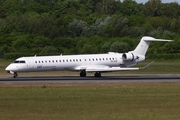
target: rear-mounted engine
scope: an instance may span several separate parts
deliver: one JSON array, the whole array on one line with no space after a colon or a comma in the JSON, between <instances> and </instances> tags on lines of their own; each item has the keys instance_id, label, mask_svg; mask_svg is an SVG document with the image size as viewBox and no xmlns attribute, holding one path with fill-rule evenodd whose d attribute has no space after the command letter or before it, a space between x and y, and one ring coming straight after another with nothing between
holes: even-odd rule
<instances>
[{"instance_id":1,"label":"rear-mounted engine","mask_svg":"<svg viewBox=\"0 0 180 120\"><path fill-rule=\"evenodd\" d=\"M123 53L122 58L124 62L134 62L132 61L136 62L140 62L144 60L145 60L145 56L143 55L138 55L131 53Z\"/></svg>"},{"instance_id":2,"label":"rear-mounted engine","mask_svg":"<svg viewBox=\"0 0 180 120\"><path fill-rule=\"evenodd\" d=\"M132 53L125 53L122 55L123 61L133 61L138 57Z\"/></svg>"}]
</instances>

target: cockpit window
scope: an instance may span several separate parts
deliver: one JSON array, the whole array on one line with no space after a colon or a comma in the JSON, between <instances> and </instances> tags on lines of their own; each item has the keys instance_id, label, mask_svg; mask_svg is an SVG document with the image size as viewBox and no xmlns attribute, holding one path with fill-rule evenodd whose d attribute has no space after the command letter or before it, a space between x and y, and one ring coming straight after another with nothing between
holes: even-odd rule
<instances>
[{"instance_id":1,"label":"cockpit window","mask_svg":"<svg viewBox=\"0 0 180 120\"><path fill-rule=\"evenodd\" d=\"M19 63L19 61L14 61L14 63Z\"/></svg>"},{"instance_id":2,"label":"cockpit window","mask_svg":"<svg viewBox=\"0 0 180 120\"><path fill-rule=\"evenodd\" d=\"M20 61L20 63L25 63L25 61Z\"/></svg>"},{"instance_id":3,"label":"cockpit window","mask_svg":"<svg viewBox=\"0 0 180 120\"><path fill-rule=\"evenodd\" d=\"M19 61L14 61L14 63L27 63L23 60Z\"/></svg>"}]
</instances>

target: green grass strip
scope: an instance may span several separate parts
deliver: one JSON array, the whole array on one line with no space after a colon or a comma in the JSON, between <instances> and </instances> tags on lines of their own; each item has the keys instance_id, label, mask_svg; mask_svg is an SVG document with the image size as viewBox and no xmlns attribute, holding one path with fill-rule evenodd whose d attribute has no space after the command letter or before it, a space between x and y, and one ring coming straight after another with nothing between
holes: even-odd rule
<instances>
[{"instance_id":1,"label":"green grass strip","mask_svg":"<svg viewBox=\"0 0 180 120\"><path fill-rule=\"evenodd\" d=\"M24 120L31 120L33 119L40 120L44 119L49 120L114 120L154 120L179 120L180 116L179 112L180 110L180 83L127 83L123 84L119 84L99 85L87 85L46 85L2 85L0 88L0 120Z\"/></svg>"}]
</instances>

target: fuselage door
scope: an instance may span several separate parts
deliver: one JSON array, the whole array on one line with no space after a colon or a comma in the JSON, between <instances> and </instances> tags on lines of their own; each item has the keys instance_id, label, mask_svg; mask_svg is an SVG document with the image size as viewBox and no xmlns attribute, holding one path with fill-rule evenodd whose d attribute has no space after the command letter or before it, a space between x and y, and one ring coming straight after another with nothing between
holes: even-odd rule
<instances>
[{"instance_id":1,"label":"fuselage door","mask_svg":"<svg viewBox=\"0 0 180 120\"><path fill-rule=\"evenodd\" d=\"M33 59L32 58L28 58L27 60L29 67L30 71L31 70L35 68Z\"/></svg>"}]
</instances>

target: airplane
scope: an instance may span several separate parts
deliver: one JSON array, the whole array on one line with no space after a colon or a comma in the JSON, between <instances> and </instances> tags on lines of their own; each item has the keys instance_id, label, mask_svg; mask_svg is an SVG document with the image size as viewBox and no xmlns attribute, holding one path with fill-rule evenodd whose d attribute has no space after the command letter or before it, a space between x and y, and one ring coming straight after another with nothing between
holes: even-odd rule
<instances>
[{"instance_id":1,"label":"airplane","mask_svg":"<svg viewBox=\"0 0 180 120\"><path fill-rule=\"evenodd\" d=\"M144 61L146 58L145 56L151 42L154 41L158 41L169 42L173 40L158 39L152 38L154 37L152 37L146 36L142 37L139 43L135 49L126 53L121 53L111 52L104 54L92 54L72 55L68 55L48 56L41 56L25 57L21 57L17 59L12 63L5 68L5 69L8 73L13 74L14 79L18 76L18 72L26 72L47 71L53 71L62 70L79 71L80 73L80 77L86 77L86 72L95 72L94 76L97 77L101 77L101 73L105 72L120 71L135 70L144 69L150 66L153 62L149 63L149 64L142 68L136 68L131 66L133 66L140 62Z\"/></svg>"}]
</instances>

